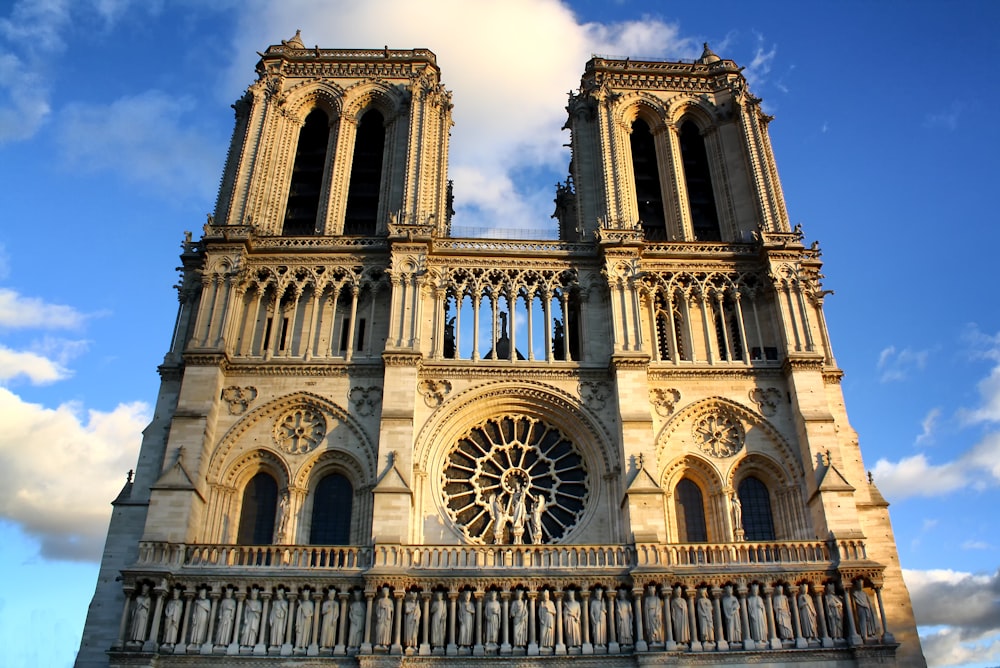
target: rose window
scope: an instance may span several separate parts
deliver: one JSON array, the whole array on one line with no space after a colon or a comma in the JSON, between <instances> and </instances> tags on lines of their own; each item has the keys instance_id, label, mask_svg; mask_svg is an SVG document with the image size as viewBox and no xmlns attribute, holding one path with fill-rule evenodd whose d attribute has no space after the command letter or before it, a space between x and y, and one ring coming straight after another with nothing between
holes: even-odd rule
<instances>
[{"instance_id":1,"label":"rose window","mask_svg":"<svg viewBox=\"0 0 1000 668\"><path fill-rule=\"evenodd\" d=\"M742 448L744 439L744 430L739 421L725 414L716 413L705 416L696 422L693 429L693 435L698 446L705 452L716 457L730 457L734 455Z\"/></svg>"},{"instance_id":2,"label":"rose window","mask_svg":"<svg viewBox=\"0 0 1000 668\"><path fill-rule=\"evenodd\" d=\"M285 451L292 454L299 454L308 452L317 446L326 435L327 428L325 419L321 413L311 408L300 408L290 412L277 422L274 432L274 437L277 444Z\"/></svg>"},{"instance_id":3,"label":"rose window","mask_svg":"<svg viewBox=\"0 0 1000 668\"><path fill-rule=\"evenodd\" d=\"M448 515L470 542L492 544L540 544L559 542L578 522L585 507L589 491L585 463L576 446L556 428L537 419L524 416L505 416L485 420L460 438L447 457L442 476L444 500Z\"/></svg>"}]
</instances>

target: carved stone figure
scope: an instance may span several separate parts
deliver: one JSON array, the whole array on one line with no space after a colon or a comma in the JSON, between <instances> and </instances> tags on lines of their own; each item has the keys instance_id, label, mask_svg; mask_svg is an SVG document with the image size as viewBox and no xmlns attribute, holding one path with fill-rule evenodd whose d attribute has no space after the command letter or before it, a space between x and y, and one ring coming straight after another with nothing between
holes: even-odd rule
<instances>
[{"instance_id":1,"label":"carved stone figure","mask_svg":"<svg viewBox=\"0 0 1000 668\"><path fill-rule=\"evenodd\" d=\"M394 611L393 604L388 587L383 587L380 596L377 600L375 606L375 621L373 645L384 648L388 648L391 643L392 625Z\"/></svg>"},{"instance_id":2,"label":"carved stone figure","mask_svg":"<svg viewBox=\"0 0 1000 668\"><path fill-rule=\"evenodd\" d=\"M207 591L203 588L199 589L197 598L193 602L193 608L191 614L191 621L190 644L203 644L207 639L207 630L211 604L207 597Z\"/></svg>"},{"instance_id":3,"label":"carved stone figure","mask_svg":"<svg viewBox=\"0 0 1000 668\"><path fill-rule=\"evenodd\" d=\"M777 635L780 639L789 639L793 638L793 630L791 616L788 601L783 592L783 587L779 585L775 587L775 592L773 598L773 605L776 631Z\"/></svg>"},{"instance_id":4,"label":"carved stone figure","mask_svg":"<svg viewBox=\"0 0 1000 668\"><path fill-rule=\"evenodd\" d=\"M653 585L648 585L646 591L643 603L643 611L647 640L652 643L659 643L663 642L663 628L662 607L660 598L659 598Z\"/></svg>"},{"instance_id":5,"label":"carved stone figure","mask_svg":"<svg viewBox=\"0 0 1000 668\"><path fill-rule=\"evenodd\" d=\"M458 640L457 645L465 647L473 646L473 637L475 613L475 605L471 599L471 591L465 590L461 593L456 612L458 625Z\"/></svg>"},{"instance_id":6,"label":"carved stone figure","mask_svg":"<svg viewBox=\"0 0 1000 668\"><path fill-rule=\"evenodd\" d=\"M233 631L233 627L235 620L236 602L232 597L232 589L228 587L224 590L222 599L219 604L219 614L216 639L216 645L227 645L232 641Z\"/></svg>"},{"instance_id":7,"label":"carved stone figure","mask_svg":"<svg viewBox=\"0 0 1000 668\"><path fill-rule=\"evenodd\" d=\"M142 584L139 594L135 597L129 633L130 640L141 643L145 641L151 601L148 584Z\"/></svg>"},{"instance_id":8,"label":"carved stone figure","mask_svg":"<svg viewBox=\"0 0 1000 668\"><path fill-rule=\"evenodd\" d=\"M592 641L595 646L602 647L607 644L607 612L603 595L603 588L597 587L594 591L594 595L589 606L589 611Z\"/></svg>"},{"instance_id":9,"label":"carved stone figure","mask_svg":"<svg viewBox=\"0 0 1000 668\"><path fill-rule=\"evenodd\" d=\"M677 586L674 591L674 595L670 602L671 617L673 628L673 638L678 643L689 643L691 640L691 635L689 627L687 607L681 587Z\"/></svg>"},{"instance_id":10,"label":"carved stone figure","mask_svg":"<svg viewBox=\"0 0 1000 668\"><path fill-rule=\"evenodd\" d=\"M497 600L496 591L492 590L488 592L486 601L484 607L484 614L485 640L487 645L492 648L498 644L502 613L501 603Z\"/></svg>"},{"instance_id":11,"label":"carved stone figure","mask_svg":"<svg viewBox=\"0 0 1000 668\"><path fill-rule=\"evenodd\" d=\"M431 644L435 647L443 647L445 643L445 634L447 618L447 604L441 591L435 591L431 609Z\"/></svg>"},{"instance_id":12,"label":"carved stone figure","mask_svg":"<svg viewBox=\"0 0 1000 668\"><path fill-rule=\"evenodd\" d=\"M539 643L540 647L548 647L550 648L554 646L554 634L556 614L556 610L554 602L550 600L548 590L542 589L541 596L538 605L539 637Z\"/></svg>"},{"instance_id":13,"label":"carved stone figure","mask_svg":"<svg viewBox=\"0 0 1000 668\"><path fill-rule=\"evenodd\" d=\"M566 599L563 605L563 614L564 642L567 647L578 647L582 645L581 632L581 605L575 598L575 590L569 589L566 594Z\"/></svg>"},{"instance_id":14,"label":"carved stone figure","mask_svg":"<svg viewBox=\"0 0 1000 668\"><path fill-rule=\"evenodd\" d=\"M543 531L542 518L546 505L545 497L539 494L534 503L532 510L532 542L535 544L543 544Z\"/></svg>"},{"instance_id":15,"label":"carved stone figure","mask_svg":"<svg viewBox=\"0 0 1000 668\"><path fill-rule=\"evenodd\" d=\"M295 647L301 649L307 648L311 641L312 637L312 622L315 611L315 605L310 598L310 593L308 589L303 589L300 596L300 600L296 609L296 617L295 628L296 638Z\"/></svg>"},{"instance_id":16,"label":"carved stone figure","mask_svg":"<svg viewBox=\"0 0 1000 668\"><path fill-rule=\"evenodd\" d=\"M527 645L528 631L528 610L527 605L522 598L523 592L519 589L515 589L513 593L513 599L510 604L509 610L512 624L511 634L512 638L512 645L516 647L524 647Z\"/></svg>"},{"instance_id":17,"label":"carved stone figure","mask_svg":"<svg viewBox=\"0 0 1000 668\"><path fill-rule=\"evenodd\" d=\"M817 614L812 600L808 590L809 588L807 584L802 584L797 601L799 615L801 634L805 639L816 639L818 635L817 630Z\"/></svg>"},{"instance_id":18,"label":"carved stone figure","mask_svg":"<svg viewBox=\"0 0 1000 668\"><path fill-rule=\"evenodd\" d=\"M275 647L283 645L288 618L288 602L285 597L285 592L283 588L278 588L271 606L269 617L270 633L270 646Z\"/></svg>"},{"instance_id":19,"label":"carved stone figure","mask_svg":"<svg viewBox=\"0 0 1000 668\"><path fill-rule=\"evenodd\" d=\"M403 641L406 647L415 648L418 644L418 636L419 624L421 617L420 603L415 592L412 591L407 594L403 604L404 622L404 637Z\"/></svg>"},{"instance_id":20,"label":"carved stone figure","mask_svg":"<svg viewBox=\"0 0 1000 668\"><path fill-rule=\"evenodd\" d=\"M828 583L826 586L826 593L824 599L824 606L826 611L828 626L828 630L831 637L835 639L840 639L844 637L844 627L843 612L844 604L840 597L836 593L834 583Z\"/></svg>"},{"instance_id":21,"label":"carved stone figure","mask_svg":"<svg viewBox=\"0 0 1000 668\"><path fill-rule=\"evenodd\" d=\"M712 601L708 597L708 592L707 588L701 588L699 597L696 604L696 608L699 631L699 637L702 642L714 642L715 638Z\"/></svg>"},{"instance_id":22,"label":"carved stone figure","mask_svg":"<svg viewBox=\"0 0 1000 668\"><path fill-rule=\"evenodd\" d=\"M340 608L337 599L337 593L335 589L331 588L327 594L327 599L322 603L321 610L320 646L324 648L331 648L335 646L337 629L340 613Z\"/></svg>"},{"instance_id":23,"label":"carved stone figure","mask_svg":"<svg viewBox=\"0 0 1000 668\"><path fill-rule=\"evenodd\" d=\"M730 643L737 642L741 642L743 638L740 614L739 600L733 593L733 588L730 584L724 587L724 593L721 600L722 615L724 620L725 630L727 639Z\"/></svg>"},{"instance_id":24,"label":"carved stone figure","mask_svg":"<svg viewBox=\"0 0 1000 668\"><path fill-rule=\"evenodd\" d=\"M619 643L624 646L630 646L634 644L633 635L633 622L631 602L629 601L625 590L621 589L616 600L615 611L616 629Z\"/></svg>"},{"instance_id":25,"label":"carved stone figure","mask_svg":"<svg viewBox=\"0 0 1000 668\"><path fill-rule=\"evenodd\" d=\"M256 645L259 632L262 612L262 603L259 599L259 590L255 587L250 590L249 598L244 602L243 621L243 627L240 644L245 647Z\"/></svg>"},{"instance_id":26,"label":"carved stone figure","mask_svg":"<svg viewBox=\"0 0 1000 668\"><path fill-rule=\"evenodd\" d=\"M759 594L759 586L753 583L750 588L750 593L746 600L750 637L757 642L761 642L766 639L767 627L765 602Z\"/></svg>"},{"instance_id":27,"label":"carved stone figure","mask_svg":"<svg viewBox=\"0 0 1000 668\"><path fill-rule=\"evenodd\" d=\"M858 631L864 640L877 635L877 627L871 601L867 594L863 588L863 583L860 579L855 582L855 586L851 594L857 614L858 624Z\"/></svg>"},{"instance_id":28,"label":"carved stone figure","mask_svg":"<svg viewBox=\"0 0 1000 668\"><path fill-rule=\"evenodd\" d=\"M163 643L171 646L176 644L183 611L183 602L180 598L181 591L177 588L173 588L172 595L165 606L164 615L164 626Z\"/></svg>"},{"instance_id":29,"label":"carved stone figure","mask_svg":"<svg viewBox=\"0 0 1000 668\"><path fill-rule=\"evenodd\" d=\"M356 648L362 644L363 640L366 607L360 591L355 590L353 596L353 600L350 605L348 612L349 625L348 638L349 636L348 646Z\"/></svg>"}]
</instances>

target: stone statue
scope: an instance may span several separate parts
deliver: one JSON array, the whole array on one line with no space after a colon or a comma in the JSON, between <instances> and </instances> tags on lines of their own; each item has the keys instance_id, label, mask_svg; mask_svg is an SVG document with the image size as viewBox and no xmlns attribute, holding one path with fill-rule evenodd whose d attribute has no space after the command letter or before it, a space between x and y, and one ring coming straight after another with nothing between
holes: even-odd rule
<instances>
[{"instance_id":1,"label":"stone statue","mask_svg":"<svg viewBox=\"0 0 1000 668\"><path fill-rule=\"evenodd\" d=\"M564 642L567 647L578 647L582 645L581 632L581 605L575 598L575 590L569 589L566 593L566 599L563 605L563 614Z\"/></svg>"},{"instance_id":2,"label":"stone statue","mask_svg":"<svg viewBox=\"0 0 1000 668\"><path fill-rule=\"evenodd\" d=\"M509 520L501 502L498 494L493 494L489 500L489 506L493 529L494 543L499 545L505 543L505 529Z\"/></svg>"},{"instance_id":3,"label":"stone statue","mask_svg":"<svg viewBox=\"0 0 1000 668\"><path fill-rule=\"evenodd\" d=\"M776 631L777 635L780 639L792 639L794 634L793 631L790 611L788 602L783 592L783 587L777 584L773 598L773 605Z\"/></svg>"},{"instance_id":4,"label":"stone statue","mask_svg":"<svg viewBox=\"0 0 1000 668\"><path fill-rule=\"evenodd\" d=\"M532 542L535 544L543 544L543 531L542 518L546 505L546 501L544 496L539 494L534 503L532 510Z\"/></svg>"},{"instance_id":5,"label":"stone statue","mask_svg":"<svg viewBox=\"0 0 1000 668\"><path fill-rule=\"evenodd\" d=\"M826 586L826 592L824 600L830 636L835 639L840 639L844 637L844 627L843 612L844 604L840 597L836 594L834 583L828 583Z\"/></svg>"},{"instance_id":6,"label":"stone statue","mask_svg":"<svg viewBox=\"0 0 1000 668\"><path fill-rule=\"evenodd\" d=\"M300 599L296 611L296 619L295 626L296 638L295 647L301 649L307 648L311 642L312 630L312 622L315 611L315 605L310 598L310 591L307 589L303 589L300 595Z\"/></svg>"},{"instance_id":7,"label":"stone statue","mask_svg":"<svg viewBox=\"0 0 1000 668\"><path fill-rule=\"evenodd\" d=\"M708 597L708 588L701 588L699 597L696 604L696 610L699 629L699 636L702 642L715 642L713 611L712 601Z\"/></svg>"},{"instance_id":8,"label":"stone statue","mask_svg":"<svg viewBox=\"0 0 1000 668\"><path fill-rule=\"evenodd\" d=\"M380 596L377 600L375 606L375 623L373 645L377 647L387 648L391 645L392 625L394 611L393 604L388 587L383 587Z\"/></svg>"},{"instance_id":9,"label":"stone statue","mask_svg":"<svg viewBox=\"0 0 1000 668\"><path fill-rule=\"evenodd\" d=\"M271 646L276 647L282 645L284 642L288 613L288 602L285 598L285 593L284 589L279 587L272 602L271 609L269 616L270 634L270 642Z\"/></svg>"},{"instance_id":10,"label":"stone statue","mask_svg":"<svg viewBox=\"0 0 1000 668\"><path fill-rule=\"evenodd\" d=\"M208 623L210 612L211 603L207 598L207 593L205 588L199 589L197 598L193 602L193 607L191 615L191 626L190 643L199 645L205 643L207 639Z\"/></svg>"},{"instance_id":11,"label":"stone statue","mask_svg":"<svg viewBox=\"0 0 1000 668\"><path fill-rule=\"evenodd\" d=\"M627 646L631 646L634 644L633 635L633 622L631 602L628 599L626 589L620 589L616 602L615 617L617 634L620 645Z\"/></svg>"},{"instance_id":12,"label":"stone statue","mask_svg":"<svg viewBox=\"0 0 1000 668\"><path fill-rule=\"evenodd\" d=\"M671 618L673 628L674 640L678 643L689 643L691 640L691 635L689 627L687 606L684 599L681 587L677 586L674 591L674 595L670 602Z\"/></svg>"},{"instance_id":13,"label":"stone statue","mask_svg":"<svg viewBox=\"0 0 1000 668\"><path fill-rule=\"evenodd\" d=\"M855 586L851 595L857 612L858 626L858 631L864 640L877 635L877 627L871 601L863 587L863 581L859 579L855 582Z\"/></svg>"},{"instance_id":14,"label":"stone statue","mask_svg":"<svg viewBox=\"0 0 1000 668\"><path fill-rule=\"evenodd\" d=\"M607 644L607 612L604 601L602 588L598 587L594 591L594 595L589 607L589 611L592 641L595 646L602 647Z\"/></svg>"},{"instance_id":15,"label":"stone statue","mask_svg":"<svg viewBox=\"0 0 1000 668\"><path fill-rule=\"evenodd\" d=\"M556 610L554 602L550 599L548 589L542 589L541 596L538 606L539 636L539 646L552 648L554 645L554 633L556 614Z\"/></svg>"},{"instance_id":16,"label":"stone statue","mask_svg":"<svg viewBox=\"0 0 1000 668\"><path fill-rule=\"evenodd\" d=\"M447 618L447 604L441 591L435 591L431 609L431 644L436 647L443 647L445 643L445 634Z\"/></svg>"},{"instance_id":17,"label":"stone statue","mask_svg":"<svg viewBox=\"0 0 1000 668\"><path fill-rule=\"evenodd\" d=\"M289 511L290 501L289 494L286 490L280 496L279 504L277 509L277 513L273 543L278 545L287 543L287 533L289 521Z\"/></svg>"},{"instance_id":18,"label":"stone statue","mask_svg":"<svg viewBox=\"0 0 1000 668\"><path fill-rule=\"evenodd\" d=\"M520 589L515 589L513 593L513 600L511 601L509 610L512 623L511 635L512 637L512 645L516 647L523 647L527 645L528 631L528 609L524 600L522 599L523 593Z\"/></svg>"},{"instance_id":19,"label":"stone statue","mask_svg":"<svg viewBox=\"0 0 1000 668\"><path fill-rule=\"evenodd\" d=\"M256 644L259 631L262 612L262 603L259 599L259 593L257 588L253 587L250 592L249 597L245 602L243 614L243 629L240 644L245 647L250 647Z\"/></svg>"},{"instance_id":20,"label":"stone statue","mask_svg":"<svg viewBox=\"0 0 1000 668\"><path fill-rule=\"evenodd\" d=\"M766 610L764 600L759 594L759 586L756 584L751 584L750 593L746 600L750 637L757 642L761 642L765 640L767 631Z\"/></svg>"},{"instance_id":21,"label":"stone statue","mask_svg":"<svg viewBox=\"0 0 1000 668\"><path fill-rule=\"evenodd\" d=\"M643 611L646 631L648 641L652 643L662 643L664 638L663 631L662 605L653 585L648 585L644 599Z\"/></svg>"},{"instance_id":22,"label":"stone statue","mask_svg":"<svg viewBox=\"0 0 1000 668\"><path fill-rule=\"evenodd\" d=\"M412 591L407 594L403 604L404 622L404 643L406 647L413 648L417 647L418 643L418 636L419 624L421 617L420 603L415 592Z\"/></svg>"},{"instance_id":23,"label":"stone statue","mask_svg":"<svg viewBox=\"0 0 1000 668\"><path fill-rule=\"evenodd\" d=\"M487 599L484 608L486 644L492 649L499 643L499 637L502 614L502 608L500 603L497 599L496 591L492 590L487 593Z\"/></svg>"},{"instance_id":24,"label":"stone statue","mask_svg":"<svg viewBox=\"0 0 1000 668\"><path fill-rule=\"evenodd\" d=\"M177 588L173 588L171 597L166 604L164 615L164 626L163 643L169 645L174 645L177 641L183 609L183 602L180 598L181 591Z\"/></svg>"},{"instance_id":25,"label":"stone statue","mask_svg":"<svg viewBox=\"0 0 1000 668\"><path fill-rule=\"evenodd\" d=\"M335 646L336 642L337 627L340 615L340 608L337 599L337 593L335 589L331 588L327 594L327 599L322 603L321 610L322 619L320 633L320 646L324 648L331 648Z\"/></svg>"},{"instance_id":26,"label":"stone statue","mask_svg":"<svg viewBox=\"0 0 1000 668\"><path fill-rule=\"evenodd\" d=\"M229 645L233 638L233 627L235 620L236 602L232 597L232 588L226 587L223 594L223 597L219 604L219 614L216 639L216 645Z\"/></svg>"},{"instance_id":27,"label":"stone statue","mask_svg":"<svg viewBox=\"0 0 1000 668\"><path fill-rule=\"evenodd\" d=\"M800 593L797 600L801 632L802 637L809 639L816 639L818 635L817 630L817 614L812 600L808 590L808 584L803 583L800 588Z\"/></svg>"},{"instance_id":28,"label":"stone statue","mask_svg":"<svg viewBox=\"0 0 1000 668\"><path fill-rule=\"evenodd\" d=\"M475 605L471 599L471 591L465 589L461 594L457 605L458 639L458 646L468 647L473 645L473 637L475 614Z\"/></svg>"},{"instance_id":29,"label":"stone statue","mask_svg":"<svg viewBox=\"0 0 1000 668\"><path fill-rule=\"evenodd\" d=\"M727 584L724 588L724 593L721 600L722 615L724 620L727 639L729 643L740 642L743 640L740 613L739 599L733 594L733 587Z\"/></svg>"},{"instance_id":30,"label":"stone statue","mask_svg":"<svg viewBox=\"0 0 1000 668\"><path fill-rule=\"evenodd\" d=\"M149 593L149 584L141 584L140 593L135 596L129 635L131 641L138 642L144 642L146 638L151 600Z\"/></svg>"},{"instance_id":31,"label":"stone statue","mask_svg":"<svg viewBox=\"0 0 1000 668\"><path fill-rule=\"evenodd\" d=\"M349 623L348 640L348 647L359 648L363 641L363 635L365 623L366 607L365 603L362 599L362 593L356 589L353 594L353 600L350 605L348 612Z\"/></svg>"}]
</instances>

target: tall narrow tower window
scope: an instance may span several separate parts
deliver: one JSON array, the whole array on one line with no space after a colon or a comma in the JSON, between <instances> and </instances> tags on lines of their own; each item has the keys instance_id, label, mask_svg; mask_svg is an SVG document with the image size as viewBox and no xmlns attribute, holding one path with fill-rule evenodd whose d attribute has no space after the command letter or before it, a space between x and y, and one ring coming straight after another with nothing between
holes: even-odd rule
<instances>
[{"instance_id":1,"label":"tall narrow tower window","mask_svg":"<svg viewBox=\"0 0 1000 668\"><path fill-rule=\"evenodd\" d=\"M352 514L353 489L351 484L344 476L335 473L326 476L319 481L315 491L311 516L310 543L316 545L343 545L350 543L350 529Z\"/></svg>"},{"instance_id":2,"label":"tall narrow tower window","mask_svg":"<svg viewBox=\"0 0 1000 668\"><path fill-rule=\"evenodd\" d=\"M681 125L680 144L692 224L695 239L699 241L721 241L721 236L705 142L698 127L691 121L686 121Z\"/></svg>"},{"instance_id":3,"label":"tall narrow tower window","mask_svg":"<svg viewBox=\"0 0 1000 668\"><path fill-rule=\"evenodd\" d=\"M282 235L297 236L314 234L316 230L329 135L329 119L321 109L315 109L307 116L304 124L300 131L290 186Z\"/></svg>"},{"instance_id":4,"label":"tall narrow tower window","mask_svg":"<svg viewBox=\"0 0 1000 668\"><path fill-rule=\"evenodd\" d=\"M237 543L244 545L264 545L272 543L277 505L277 484L274 478L268 473L262 472L255 475L249 482L244 490L241 514L238 532Z\"/></svg>"},{"instance_id":5,"label":"tall narrow tower window","mask_svg":"<svg viewBox=\"0 0 1000 668\"><path fill-rule=\"evenodd\" d=\"M362 116L357 132L345 215L344 234L370 236L375 234L381 187L381 177L385 139L384 118L378 110L371 109Z\"/></svg>"},{"instance_id":6,"label":"tall narrow tower window","mask_svg":"<svg viewBox=\"0 0 1000 668\"><path fill-rule=\"evenodd\" d=\"M641 222L645 240L666 240L666 232L663 201L654 140L647 123L640 118L633 122L630 138L633 170L639 219Z\"/></svg>"}]
</instances>

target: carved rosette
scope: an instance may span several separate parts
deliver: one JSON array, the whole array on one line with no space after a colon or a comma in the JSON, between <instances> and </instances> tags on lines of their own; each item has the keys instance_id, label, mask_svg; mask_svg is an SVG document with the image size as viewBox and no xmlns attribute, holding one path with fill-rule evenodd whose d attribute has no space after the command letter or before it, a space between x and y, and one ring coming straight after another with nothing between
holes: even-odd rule
<instances>
[{"instance_id":1,"label":"carved rosette","mask_svg":"<svg viewBox=\"0 0 1000 668\"><path fill-rule=\"evenodd\" d=\"M588 476L584 460L575 444L554 427L540 420L526 416L508 415L485 420L468 431L448 453L441 476L444 505L449 516L470 543L526 543L541 544L558 542L574 528L583 514L589 494ZM540 521L537 525L532 516L540 508ZM497 510L505 518L497 524Z\"/></svg>"},{"instance_id":2,"label":"carved rosette","mask_svg":"<svg viewBox=\"0 0 1000 668\"><path fill-rule=\"evenodd\" d=\"M327 426L325 417L321 412L309 407L301 407L288 412L276 422L273 435L276 443L283 451L292 454L303 454L315 449L327 434Z\"/></svg>"},{"instance_id":3,"label":"carved rosette","mask_svg":"<svg viewBox=\"0 0 1000 668\"><path fill-rule=\"evenodd\" d=\"M705 453L718 458L725 458L732 457L744 447L745 433L744 427L738 419L723 412L716 411L702 417L696 421L693 427L692 434L698 447Z\"/></svg>"}]
</instances>

